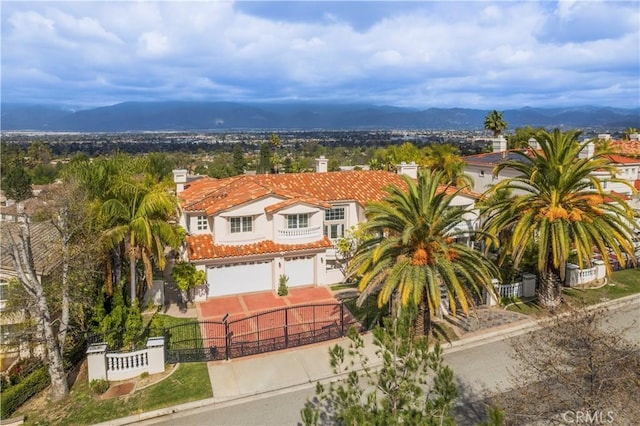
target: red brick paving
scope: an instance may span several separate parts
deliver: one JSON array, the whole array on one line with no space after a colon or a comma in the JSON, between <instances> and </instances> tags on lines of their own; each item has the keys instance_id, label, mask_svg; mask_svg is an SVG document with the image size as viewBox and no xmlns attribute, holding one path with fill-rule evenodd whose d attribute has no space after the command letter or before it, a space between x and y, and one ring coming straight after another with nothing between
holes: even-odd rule
<instances>
[{"instance_id":1,"label":"red brick paving","mask_svg":"<svg viewBox=\"0 0 640 426\"><path fill-rule=\"evenodd\" d=\"M243 299L249 312L268 310L275 309L286 306L287 304L284 298L278 296L271 292L260 292L262 293L245 294L239 297Z\"/></svg>"},{"instance_id":2,"label":"red brick paving","mask_svg":"<svg viewBox=\"0 0 640 426\"><path fill-rule=\"evenodd\" d=\"M229 314L229 320L233 320L243 318L257 313L276 309L291 305L318 303L333 303L337 302L331 291L328 287L301 287L299 288L290 288L287 296L281 297L272 292L253 293L212 298L198 304L198 309L199 319L204 320L221 320L224 315Z\"/></svg>"}]
</instances>

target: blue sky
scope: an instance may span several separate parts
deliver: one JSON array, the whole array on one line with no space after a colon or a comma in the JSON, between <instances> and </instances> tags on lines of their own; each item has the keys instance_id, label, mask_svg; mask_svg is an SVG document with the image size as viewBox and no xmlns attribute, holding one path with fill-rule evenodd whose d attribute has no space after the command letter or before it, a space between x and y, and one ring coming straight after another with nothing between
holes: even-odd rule
<instances>
[{"instance_id":1,"label":"blue sky","mask_svg":"<svg viewBox=\"0 0 640 426\"><path fill-rule=\"evenodd\" d=\"M127 101L184 100L233 101L322 101L359 102L412 107L461 107L495 109L584 105L640 107L640 1L407 1L258 1L139 1L88 1L40 2L3 0L1 4L1 94L3 102L53 103L76 107L106 105Z\"/></svg>"}]
</instances>

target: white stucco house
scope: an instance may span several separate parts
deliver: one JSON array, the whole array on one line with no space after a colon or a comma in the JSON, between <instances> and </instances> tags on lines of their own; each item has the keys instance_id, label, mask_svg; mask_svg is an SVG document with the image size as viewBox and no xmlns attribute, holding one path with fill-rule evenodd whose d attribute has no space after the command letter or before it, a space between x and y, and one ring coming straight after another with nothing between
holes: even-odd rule
<instances>
[{"instance_id":1,"label":"white stucco house","mask_svg":"<svg viewBox=\"0 0 640 426\"><path fill-rule=\"evenodd\" d=\"M182 212L180 223L187 232L184 258L206 272L206 284L196 291L196 299L262 291L276 291L281 275L288 277L288 287L328 285L341 282L345 278L336 264L335 242L349 229L365 219L365 207L368 202L382 199L386 194L385 187L406 185L399 174L417 177L417 164L400 164L397 173L382 171L349 171L327 172L327 160L322 157L316 160L316 172L266 175L244 175L221 179L203 177L193 181L184 170L174 170L174 178ZM474 209L478 194L466 192L456 196L454 203L470 211L461 227L474 227L477 215Z\"/></svg>"},{"instance_id":2,"label":"white stucco house","mask_svg":"<svg viewBox=\"0 0 640 426\"><path fill-rule=\"evenodd\" d=\"M492 140L492 152L473 155L464 157L466 174L473 178L474 184L472 190L477 193L483 193L498 182L506 178L514 177L518 174L515 170L504 169L497 176L493 172L495 167L506 160L521 159L520 156L515 155L515 150L507 150L507 140L502 136ZM640 200L631 188L640 189L640 159L617 154L606 154L605 156L617 170L616 177L627 181L630 187L621 183L610 181L611 175L605 171L596 172L596 175L601 182L603 190L610 193L616 193L624 198L633 209L640 210ZM589 158L594 155L595 146L590 142L580 155L584 158ZM535 140L530 140L531 147L535 149Z\"/></svg>"}]
</instances>

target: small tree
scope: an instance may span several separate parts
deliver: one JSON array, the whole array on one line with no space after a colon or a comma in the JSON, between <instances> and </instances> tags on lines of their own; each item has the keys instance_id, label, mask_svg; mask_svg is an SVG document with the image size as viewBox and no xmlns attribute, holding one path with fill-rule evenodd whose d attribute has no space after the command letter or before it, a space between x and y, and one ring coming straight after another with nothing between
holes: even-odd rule
<instances>
[{"instance_id":1,"label":"small tree","mask_svg":"<svg viewBox=\"0 0 640 426\"><path fill-rule=\"evenodd\" d=\"M529 333L511 341L514 366L510 371L510 386L493 401L505 411L507 425L528 424L565 424L576 421L575 415L603 418L610 424L636 424L640 414L640 346L625 339L625 333L638 325L632 323L627 330L607 326L607 309L588 310L583 307L570 311L566 317L555 317L551 325L541 330Z\"/></svg>"},{"instance_id":2,"label":"small tree","mask_svg":"<svg viewBox=\"0 0 640 426\"><path fill-rule=\"evenodd\" d=\"M284 296L288 295L288 288L287 284L289 280L289 276L282 274L284 275L280 275L279 280L279 284L278 288L277 293L280 296Z\"/></svg>"},{"instance_id":3,"label":"small tree","mask_svg":"<svg viewBox=\"0 0 640 426\"><path fill-rule=\"evenodd\" d=\"M192 263L182 262L174 265L171 275L178 289L182 292L186 293L187 298L187 302L192 302L192 290L201 285L204 284L206 277L205 271L198 270Z\"/></svg>"},{"instance_id":4,"label":"small tree","mask_svg":"<svg viewBox=\"0 0 640 426\"><path fill-rule=\"evenodd\" d=\"M384 327L378 326L374 331L374 343L378 348L377 353L382 361L381 369L373 369L364 353L364 341L353 326L348 333L350 341L348 350L337 344L330 349L330 362L335 374L349 373L344 380L325 386L317 383L315 400L307 402L301 412L304 425L316 425L320 422L330 424L363 425L367 424L390 425L400 424L455 425L452 412L457 396L457 389L453 379L453 371L442 363L442 351L439 345L430 349L427 337L416 335L414 326L415 308L402 311L399 316L385 319ZM362 369L362 374L353 368L358 364ZM371 391L365 391L369 387L373 387Z\"/></svg>"}]
</instances>

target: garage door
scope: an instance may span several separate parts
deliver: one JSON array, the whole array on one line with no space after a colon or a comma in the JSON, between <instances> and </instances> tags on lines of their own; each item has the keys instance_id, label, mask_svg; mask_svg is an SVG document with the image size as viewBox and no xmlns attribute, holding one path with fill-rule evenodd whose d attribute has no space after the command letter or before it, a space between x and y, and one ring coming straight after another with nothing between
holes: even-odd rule
<instances>
[{"instance_id":1,"label":"garage door","mask_svg":"<svg viewBox=\"0 0 640 426\"><path fill-rule=\"evenodd\" d=\"M271 262L265 262L263 263L251 263L227 265L208 268L207 275L207 282L209 286L209 297L221 296L261 291L272 291L272 271Z\"/></svg>"},{"instance_id":2,"label":"garage door","mask_svg":"<svg viewBox=\"0 0 640 426\"><path fill-rule=\"evenodd\" d=\"M291 287L310 285L314 284L314 259L311 257L307 258L301 258L285 259L285 274L289 277L288 286Z\"/></svg>"}]
</instances>

